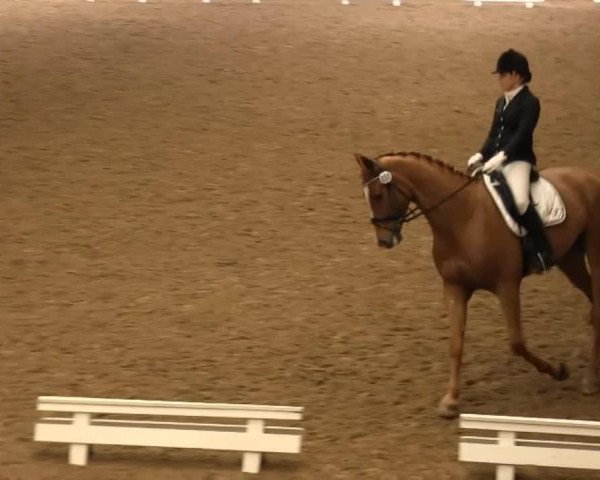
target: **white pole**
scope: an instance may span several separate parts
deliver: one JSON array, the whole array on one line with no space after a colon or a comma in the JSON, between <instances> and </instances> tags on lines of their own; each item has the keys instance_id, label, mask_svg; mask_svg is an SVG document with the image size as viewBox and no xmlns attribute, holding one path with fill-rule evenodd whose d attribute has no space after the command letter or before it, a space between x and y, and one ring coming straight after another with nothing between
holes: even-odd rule
<instances>
[{"instance_id":1,"label":"white pole","mask_svg":"<svg viewBox=\"0 0 600 480\"><path fill-rule=\"evenodd\" d=\"M252 0L252 3L255 4L260 4L261 2L261 0ZM211 3L211 0L202 0L202 3L207 3L205 4ZM138 1L142 1L143 0L140 0ZM148 1L146 0L145 0L144 1ZM94 0L90 0L92 1Z\"/></svg>"},{"instance_id":2,"label":"white pole","mask_svg":"<svg viewBox=\"0 0 600 480\"><path fill-rule=\"evenodd\" d=\"M392 0L392 5L395 6L401 6L401 0ZM348 5L350 4L350 0L341 0L341 3L344 5Z\"/></svg>"}]
</instances>

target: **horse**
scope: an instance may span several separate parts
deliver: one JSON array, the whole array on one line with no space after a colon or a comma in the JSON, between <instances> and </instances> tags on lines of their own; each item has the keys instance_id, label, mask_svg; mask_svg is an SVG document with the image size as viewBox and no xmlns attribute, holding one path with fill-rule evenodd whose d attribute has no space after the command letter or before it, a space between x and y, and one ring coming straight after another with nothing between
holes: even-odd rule
<instances>
[{"instance_id":1,"label":"horse","mask_svg":"<svg viewBox=\"0 0 600 480\"><path fill-rule=\"evenodd\" d=\"M506 322L512 353L526 360L540 372L560 381L567 379L569 374L566 364L552 365L531 351L526 344L521 325L520 288L523 279L528 275L524 264L520 239L509 230L480 178L474 178L439 160L417 152L388 153L374 158L355 153L365 196L371 209L371 222L375 230L378 246L391 249L402 241L403 224L422 215L428 220L433 236L432 256L435 266L443 282L443 293L449 319L450 335L449 341L450 373L447 391L438 404L438 414L445 418L455 418L459 413L460 374L468 303L475 291L486 290L497 296ZM547 229L557 267L564 273L574 287L580 290L591 303L590 321L592 326L589 361L582 383L583 394L595 394L600 388L600 179L584 169L574 167L544 168L542 176L553 184L562 197L568 213L564 222ZM417 207L408 210L413 202Z\"/></svg>"}]
</instances>

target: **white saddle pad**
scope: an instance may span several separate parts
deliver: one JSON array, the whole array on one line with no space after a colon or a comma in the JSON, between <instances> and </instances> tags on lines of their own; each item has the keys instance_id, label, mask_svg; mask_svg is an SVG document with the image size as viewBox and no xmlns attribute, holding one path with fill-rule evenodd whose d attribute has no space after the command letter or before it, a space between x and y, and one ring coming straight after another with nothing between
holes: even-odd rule
<instances>
[{"instance_id":1,"label":"white saddle pad","mask_svg":"<svg viewBox=\"0 0 600 480\"><path fill-rule=\"evenodd\" d=\"M566 209L563 201L555 187L541 176L540 180L531 184L531 195L537 211L544 224L548 227L560 224L566 219ZM510 230L516 235L521 237L525 236L527 232L516 222L508 212L500 196L493 186L493 181L489 175L483 175L485 185Z\"/></svg>"}]
</instances>

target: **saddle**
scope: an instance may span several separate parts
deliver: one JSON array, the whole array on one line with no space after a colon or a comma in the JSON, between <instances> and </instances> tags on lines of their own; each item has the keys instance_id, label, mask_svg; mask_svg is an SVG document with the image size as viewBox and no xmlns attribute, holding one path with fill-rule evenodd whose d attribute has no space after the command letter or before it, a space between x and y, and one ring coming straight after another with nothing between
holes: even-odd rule
<instances>
[{"instance_id":1,"label":"saddle","mask_svg":"<svg viewBox=\"0 0 600 480\"><path fill-rule=\"evenodd\" d=\"M556 226L564 222L566 218L566 209L563 200L554 186L540 175L536 169L532 169L530 193L530 201L535 207L542 221L546 227ZM484 183L487 189L510 230L518 237L526 237L527 233L524 228L519 225L519 214L512 193L504 175L501 171L494 171L487 175L483 175Z\"/></svg>"},{"instance_id":2,"label":"saddle","mask_svg":"<svg viewBox=\"0 0 600 480\"><path fill-rule=\"evenodd\" d=\"M535 254L535 248L532 238L527 235L527 231L520 225L520 216L510 188L503 173L499 171L495 171L488 175L484 175L484 183L508 227L513 233L521 239L523 262L523 274L526 275L533 270L531 260ZM530 203L534 205L539 216L545 226L549 227L561 224L566 219L566 209L563 201L555 187L545 179L541 177L537 170L533 169L530 179Z\"/></svg>"}]
</instances>

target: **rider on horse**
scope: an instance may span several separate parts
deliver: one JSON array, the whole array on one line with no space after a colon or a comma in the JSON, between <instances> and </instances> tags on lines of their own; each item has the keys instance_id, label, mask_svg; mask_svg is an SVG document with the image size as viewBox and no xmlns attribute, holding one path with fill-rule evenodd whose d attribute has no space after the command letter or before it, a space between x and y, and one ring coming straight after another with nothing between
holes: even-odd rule
<instances>
[{"instance_id":1,"label":"rider on horse","mask_svg":"<svg viewBox=\"0 0 600 480\"><path fill-rule=\"evenodd\" d=\"M536 164L536 158L533 148L533 133L540 115L540 103L537 97L529 90L528 85L532 77L526 57L517 51L511 49L501 54L498 60L496 69L493 73L498 75L500 86L504 93L496 102L492 124L488 136L480 150L468 160L468 168L474 175L480 172L487 173L500 170L504 176L512 192L519 215L519 222L527 231L533 242L535 253L532 263L534 271L541 273L553 267L552 250L542 222L534 206L530 201L530 186L532 170Z\"/></svg>"}]
</instances>

